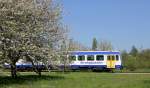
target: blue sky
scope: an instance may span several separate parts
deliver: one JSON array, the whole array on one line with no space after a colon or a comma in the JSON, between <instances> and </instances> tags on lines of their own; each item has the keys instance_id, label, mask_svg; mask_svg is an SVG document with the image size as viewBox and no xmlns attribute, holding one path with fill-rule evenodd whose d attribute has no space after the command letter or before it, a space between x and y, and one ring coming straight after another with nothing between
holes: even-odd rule
<instances>
[{"instance_id":1,"label":"blue sky","mask_svg":"<svg viewBox=\"0 0 150 88\"><path fill-rule=\"evenodd\" d=\"M62 0L64 10L63 15L63 19L64 23L68 25L70 30L70 37L77 41L78 41L87 46L91 46L91 44L93 37L96 37L98 41L99 40L106 40L110 41L116 50L121 50L125 49L128 50L130 49L132 45L134 45L139 48L150 48L150 0Z\"/></svg>"}]
</instances>

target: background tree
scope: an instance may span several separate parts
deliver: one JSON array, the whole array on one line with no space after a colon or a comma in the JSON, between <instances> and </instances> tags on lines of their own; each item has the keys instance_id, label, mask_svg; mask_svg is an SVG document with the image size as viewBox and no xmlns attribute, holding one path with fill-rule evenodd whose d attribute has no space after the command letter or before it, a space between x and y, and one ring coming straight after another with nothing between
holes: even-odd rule
<instances>
[{"instance_id":1,"label":"background tree","mask_svg":"<svg viewBox=\"0 0 150 88\"><path fill-rule=\"evenodd\" d=\"M135 56L138 54L138 49L134 46L132 46L132 48L130 52L130 55Z\"/></svg>"},{"instance_id":2,"label":"background tree","mask_svg":"<svg viewBox=\"0 0 150 88\"><path fill-rule=\"evenodd\" d=\"M138 68L139 68L143 69L141 68L150 69L150 49L146 49L142 50L141 52L139 52L137 56L139 58L137 59L139 66L138 64Z\"/></svg>"},{"instance_id":3,"label":"background tree","mask_svg":"<svg viewBox=\"0 0 150 88\"><path fill-rule=\"evenodd\" d=\"M52 58L58 56L59 52L61 52L60 49L60 45L62 42L65 33L64 28L60 20L61 16L61 9L59 5L51 0L5 0L0 0L0 46L1 58L1 62L6 62L10 64L11 66L11 74L13 78L16 78L16 62L24 56L26 60L31 62L36 72L41 76L41 72L40 68L36 67L35 64L38 65L42 63L44 63L51 64L59 58Z\"/></svg>"},{"instance_id":4,"label":"background tree","mask_svg":"<svg viewBox=\"0 0 150 88\"><path fill-rule=\"evenodd\" d=\"M71 51L86 51L91 49L86 46L72 39L69 39L68 42L68 50Z\"/></svg>"},{"instance_id":5,"label":"background tree","mask_svg":"<svg viewBox=\"0 0 150 88\"><path fill-rule=\"evenodd\" d=\"M134 46L132 47L130 52L122 51L122 56L121 54L122 58L122 62L125 69L126 68L128 70L135 71L133 70L140 69L150 69L150 50L148 49L144 49L140 51Z\"/></svg>"},{"instance_id":6,"label":"background tree","mask_svg":"<svg viewBox=\"0 0 150 88\"><path fill-rule=\"evenodd\" d=\"M59 54L61 54L60 57L60 65L62 66L61 69L64 73L66 71L70 69L68 68L71 61L72 61L69 57L69 47L67 47L68 43L69 42L65 39L62 44L61 47L61 51L63 51Z\"/></svg>"},{"instance_id":7,"label":"background tree","mask_svg":"<svg viewBox=\"0 0 150 88\"><path fill-rule=\"evenodd\" d=\"M102 40L101 40L98 45L98 50L105 51L109 51L113 50L113 47L110 41Z\"/></svg>"},{"instance_id":8,"label":"background tree","mask_svg":"<svg viewBox=\"0 0 150 88\"><path fill-rule=\"evenodd\" d=\"M96 38L93 38L92 45L92 50L96 51L97 49L97 47L98 43Z\"/></svg>"},{"instance_id":9,"label":"background tree","mask_svg":"<svg viewBox=\"0 0 150 88\"><path fill-rule=\"evenodd\" d=\"M136 57L132 55L128 52L126 51L122 51L122 56L121 54L122 58L122 63L124 68L128 70L133 71L137 69L137 64L138 66L137 61L137 57Z\"/></svg>"}]
</instances>

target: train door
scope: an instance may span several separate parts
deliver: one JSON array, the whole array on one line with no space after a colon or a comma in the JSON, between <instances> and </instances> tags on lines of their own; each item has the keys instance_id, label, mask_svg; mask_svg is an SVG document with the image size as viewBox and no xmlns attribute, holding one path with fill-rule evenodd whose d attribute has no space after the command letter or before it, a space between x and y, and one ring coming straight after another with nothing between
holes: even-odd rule
<instances>
[{"instance_id":1,"label":"train door","mask_svg":"<svg viewBox=\"0 0 150 88\"><path fill-rule=\"evenodd\" d=\"M116 60L115 62L115 56L113 55L108 55L107 58L107 68L115 68L115 64Z\"/></svg>"}]
</instances>

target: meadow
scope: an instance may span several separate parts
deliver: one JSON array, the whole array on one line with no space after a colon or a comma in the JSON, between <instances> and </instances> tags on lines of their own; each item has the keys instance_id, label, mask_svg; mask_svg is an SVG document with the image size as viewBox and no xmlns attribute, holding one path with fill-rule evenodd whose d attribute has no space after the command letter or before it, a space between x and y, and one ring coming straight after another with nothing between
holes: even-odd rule
<instances>
[{"instance_id":1,"label":"meadow","mask_svg":"<svg viewBox=\"0 0 150 88\"><path fill-rule=\"evenodd\" d=\"M66 73L56 72L46 72L42 73L42 76L40 77L34 73L32 72L24 72L18 73L18 78L16 79L12 79L9 72L0 72L0 88L150 88L150 74L123 74L109 73L91 72L70 72Z\"/></svg>"}]
</instances>

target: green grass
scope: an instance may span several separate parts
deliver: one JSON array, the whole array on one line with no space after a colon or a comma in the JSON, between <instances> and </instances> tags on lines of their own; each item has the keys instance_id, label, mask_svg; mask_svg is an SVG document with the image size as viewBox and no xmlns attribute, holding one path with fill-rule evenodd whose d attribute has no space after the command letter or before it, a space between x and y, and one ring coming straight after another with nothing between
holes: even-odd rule
<instances>
[{"instance_id":1,"label":"green grass","mask_svg":"<svg viewBox=\"0 0 150 88\"><path fill-rule=\"evenodd\" d=\"M138 73L136 72L141 73L150 73L150 69L146 69L142 68L143 69L136 69L133 71L131 71L127 69L123 69L123 72L134 73Z\"/></svg>"},{"instance_id":2,"label":"green grass","mask_svg":"<svg viewBox=\"0 0 150 88\"><path fill-rule=\"evenodd\" d=\"M53 73L44 72L42 77L38 77L35 73L29 72L24 72L17 74L20 76L16 79L13 79L10 77L8 72L1 72L0 75L0 88L150 88L150 74L122 74L104 73L86 72L72 72L64 74L62 73L51 72Z\"/></svg>"}]
</instances>

